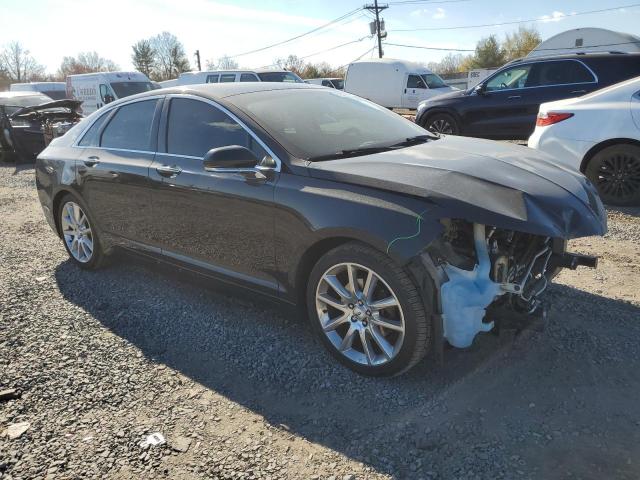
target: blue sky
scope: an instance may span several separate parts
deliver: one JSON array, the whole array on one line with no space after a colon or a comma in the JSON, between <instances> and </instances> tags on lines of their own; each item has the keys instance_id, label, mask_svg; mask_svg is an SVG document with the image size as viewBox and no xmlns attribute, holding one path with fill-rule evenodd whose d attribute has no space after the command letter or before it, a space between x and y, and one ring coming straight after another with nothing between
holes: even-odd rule
<instances>
[{"instance_id":1,"label":"blue sky","mask_svg":"<svg viewBox=\"0 0 640 480\"><path fill-rule=\"evenodd\" d=\"M192 53L199 48L203 59L215 59L225 54L233 55L256 49L286 39L317 27L363 5L361 0L309 0L305 1L281 0L134 0L55 0L0 0L0 46L15 40L24 44L49 71L55 71L64 55L74 55L82 51L95 51L119 64L124 69L131 69L131 45L138 40L166 30L175 34L183 43L193 63ZM640 5L610 12L562 18L567 14L640 3L640 0L574 0L560 1L540 0L533 2L506 0L479 0L457 1L433 0L393 6L384 12L389 42L447 48L472 49L481 37L494 33L500 36L515 29L517 25L454 30L402 32L393 30L416 28L434 28L535 19L544 19L535 23L544 38L568 29L580 27L602 27L634 34L640 34ZM369 17L363 12L358 12L335 25L291 43L251 55L236 58L242 67L258 67L272 64L275 58L293 54L305 56L367 36ZM335 66L346 64L374 46L374 39L366 39L334 50L309 57L308 61L326 61ZM424 62L436 61L447 53L387 46L384 56Z\"/></svg>"}]
</instances>

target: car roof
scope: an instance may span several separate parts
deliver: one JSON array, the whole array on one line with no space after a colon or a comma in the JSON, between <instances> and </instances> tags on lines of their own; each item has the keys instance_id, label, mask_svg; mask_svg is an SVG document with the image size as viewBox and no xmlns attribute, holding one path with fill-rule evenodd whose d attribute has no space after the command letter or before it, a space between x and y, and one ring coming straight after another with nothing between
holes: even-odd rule
<instances>
[{"instance_id":1,"label":"car roof","mask_svg":"<svg viewBox=\"0 0 640 480\"><path fill-rule=\"evenodd\" d=\"M326 90L324 87L303 83L256 82L231 82L220 84L221 83L198 84L170 87L153 90L135 95L126 97L117 101L109 105L115 105L119 103L125 103L134 99L140 99L159 95L174 94L191 94L204 97L213 100L219 100L237 95L249 93L272 91L301 89Z\"/></svg>"},{"instance_id":2,"label":"car roof","mask_svg":"<svg viewBox=\"0 0 640 480\"><path fill-rule=\"evenodd\" d=\"M505 65L510 65L520 63L526 63L552 60L575 59L581 60L592 59L607 58L609 59L614 57L618 58L623 57L628 57L638 59L640 58L640 53L634 52L582 52L578 53L539 55L515 59Z\"/></svg>"},{"instance_id":3,"label":"car roof","mask_svg":"<svg viewBox=\"0 0 640 480\"><path fill-rule=\"evenodd\" d=\"M47 95L43 93L38 91L3 91L5 92L0 92L0 98L12 98L16 97L35 96L45 96Z\"/></svg>"}]
</instances>

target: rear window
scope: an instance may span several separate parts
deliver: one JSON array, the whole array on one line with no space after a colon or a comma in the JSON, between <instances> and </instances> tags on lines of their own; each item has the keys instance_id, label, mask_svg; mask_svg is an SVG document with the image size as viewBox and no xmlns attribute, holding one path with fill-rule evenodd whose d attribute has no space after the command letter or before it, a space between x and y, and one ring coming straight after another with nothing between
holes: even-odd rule
<instances>
[{"instance_id":1,"label":"rear window","mask_svg":"<svg viewBox=\"0 0 640 480\"><path fill-rule=\"evenodd\" d=\"M100 146L107 148L112 148L132 150L147 151L151 151L151 133L154 114L158 100L152 99L133 103L120 107L114 116L103 131Z\"/></svg>"},{"instance_id":2,"label":"rear window","mask_svg":"<svg viewBox=\"0 0 640 480\"><path fill-rule=\"evenodd\" d=\"M121 98L148 91L153 90L154 88L151 82L111 82L110 84L112 88L115 92L118 98Z\"/></svg>"},{"instance_id":3,"label":"rear window","mask_svg":"<svg viewBox=\"0 0 640 480\"><path fill-rule=\"evenodd\" d=\"M581 63L577 61L554 61L550 62L542 62L533 65L527 81L527 87L546 86L585 83L595 82L596 80L589 70Z\"/></svg>"},{"instance_id":4,"label":"rear window","mask_svg":"<svg viewBox=\"0 0 640 480\"><path fill-rule=\"evenodd\" d=\"M263 72L258 74L261 81L266 82L275 82L298 83L304 83L302 79L296 75L290 72Z\"/></svg>"}]
</instances>

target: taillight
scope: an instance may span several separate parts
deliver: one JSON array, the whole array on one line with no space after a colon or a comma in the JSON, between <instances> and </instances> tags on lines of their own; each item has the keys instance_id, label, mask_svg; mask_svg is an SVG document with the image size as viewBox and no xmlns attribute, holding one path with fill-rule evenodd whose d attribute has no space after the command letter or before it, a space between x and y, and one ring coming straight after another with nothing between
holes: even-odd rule
<instances>
[{"instance_id":1,"label":"taillight","mask_svg":"<svg viewBox=\"0 0 640 480\"><path fill-rule=\"evenodd\" d=\"M540 112L537 117L536 126L547 126L555 124L565 120L574 116L574 113L568 113L546 112L547 113Z\"/></svg>"}]
</instances>

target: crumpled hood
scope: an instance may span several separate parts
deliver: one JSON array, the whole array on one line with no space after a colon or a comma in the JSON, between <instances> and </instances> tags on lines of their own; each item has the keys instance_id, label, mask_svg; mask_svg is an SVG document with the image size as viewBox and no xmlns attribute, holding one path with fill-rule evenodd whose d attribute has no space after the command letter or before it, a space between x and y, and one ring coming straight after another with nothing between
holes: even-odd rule
<instances>
[{"instance_id":1,"label":"crumpled hood","mask_svg":"<svg viewBox=\"0 0 640 480\"><path fill-rule=\"evenodd\" d=\"M534 150L511 144L453 136L449 136L420 145L366 156L310 163L309 170L311 176L398 192L426 199L432 204L431 213L441 218L459 218L474 222L541 235L566 238L605 234L606 230L606 213L593 185L582 175L554 164L552 158Z\"/></svg>"},{"instance_id":2,"label":"crumpled hood","mask_svg":"<svg viewBox=\"0 0 640 480\"><path fill-rule=\"evenodd\" d=\"M34 106L24 107L17 111L10 116L15 117L28 115L34 112L41 112L46 110L63 109L68 109L72 111L77 111L82 103L82 101L70 99L61 99Z\"/></svg>"}]
</instances>

